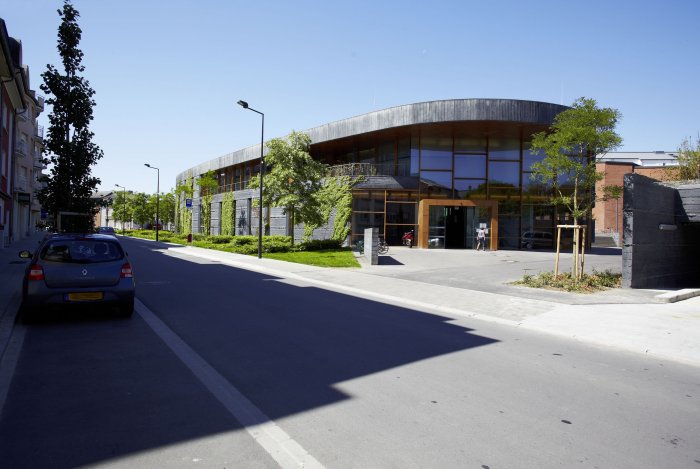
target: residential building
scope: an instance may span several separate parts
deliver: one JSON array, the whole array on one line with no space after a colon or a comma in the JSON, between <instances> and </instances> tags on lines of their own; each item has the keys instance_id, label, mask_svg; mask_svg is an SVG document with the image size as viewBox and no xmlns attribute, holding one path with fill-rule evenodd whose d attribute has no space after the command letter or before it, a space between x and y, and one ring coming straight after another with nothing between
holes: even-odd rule
<instances>
[{"instance_id":1,"label":"residential building","mask_svg":"<svg viewBox=\"0 0 700 469\"><path fill-rule=\"evenodd\" d=\"M17 110L23 110L25 85L21 65L21 44L8 35L4 20L0 19L0 179L0 248L8 246L13 234L12 222L14 175L13 159L16 147L16 131Z\"/></svg>"},{"instance_id":2,"label":"residential building","mask_svg":"<svg viewBox=\"0 0 700 469\"><path fill-rule=\"evenodd\" d=\"M43 162L43 127L38 124L38 116L44 109L44 98L30 88L30 78L28 66L24 65L22 72L25 78L25 106L22 112L17 112L17 131L14 155L14 163L13 216L13 239L17 240L27 236L41 227L41 207L37 195L42 187L41 179L42 171L46 167Z\"/></svg>"}]
</instances>

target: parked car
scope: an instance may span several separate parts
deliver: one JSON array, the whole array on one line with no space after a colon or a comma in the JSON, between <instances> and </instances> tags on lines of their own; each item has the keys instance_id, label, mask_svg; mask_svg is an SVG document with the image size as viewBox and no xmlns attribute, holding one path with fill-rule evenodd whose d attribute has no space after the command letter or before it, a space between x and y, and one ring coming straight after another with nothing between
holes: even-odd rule
<instances>
[{"instance_id":1,"label":"parked car","mask_svg":"<svg viewBox=\"0 0 700 469\"><path fill-rule=\"evenodd\" d=\"M105 226L99 226L97 230L98 233L116 236L116 233L114 228L113 227Z\"/></svg>"},{"instance_id":2,"label":"parked car","mask_svg":"<svg viewBox=\"0 0 700 469\"><path fill-rule=\"evenodd\" d=\"M521 240L521 246L527 249L546 248L553 248L553 239L552 234L548 232L536 231L528 231L523 233Z\"/></svg>"},{"instance_id":3,"label":"parked car","mask_svg":"<svg viewBox=\"0 0 700 469\"><path fill-rule=\"evenodd\" d=\"M35 253L20 251L19 256L25 259L31 259L25 271L22 292L22 317L26 323L40 314L47 314L56 307L97 307L116 307L120 316L131 317L134 308L135 284L132 267L125 252L117 238L111 235L95 234L55 234L44 239Z\"/></svg>"}]
</instances>

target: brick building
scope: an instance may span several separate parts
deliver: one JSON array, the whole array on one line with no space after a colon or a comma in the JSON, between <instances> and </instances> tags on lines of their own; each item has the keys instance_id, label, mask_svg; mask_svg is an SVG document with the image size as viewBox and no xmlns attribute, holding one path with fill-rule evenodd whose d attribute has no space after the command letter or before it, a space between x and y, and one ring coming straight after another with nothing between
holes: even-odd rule
<instances>
[{"instance_id":1,"label":"brick building","mask_svg":"<svg viewBox=\"0 0 700 469\"><path fill-rule=\"evenodd\" d=\"M597 164L598 171L605 173L605 178L596 185L596 204L593 210L593 217L595 221L595 233L621 233L623 225L622 219L623 215L622 211L623 203L622 196L618 199L604 200L604 186L623 186L624 175L630 173L639 174L660 181L669 180L673 166L677 166L677 153L673 152L656 151L654 152L613 152L602 156Z\"/></svg>"}]
</instances>

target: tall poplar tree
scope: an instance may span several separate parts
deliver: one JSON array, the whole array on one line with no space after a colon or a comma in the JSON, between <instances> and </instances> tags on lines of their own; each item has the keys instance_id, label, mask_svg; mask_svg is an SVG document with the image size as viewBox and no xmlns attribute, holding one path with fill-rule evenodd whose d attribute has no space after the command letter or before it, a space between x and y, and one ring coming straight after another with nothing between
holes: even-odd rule
<instances>
[{"instance_id":1,"label":"tall poplar tree","mask_svg":"<svg viewBox=\"0 0 700 469\"><path fill-rule=\"evenodd\" d=\"M57 11L62 20L58 30L58 41L57 48L63 64L63 73L49 63L42 77L44 81L40 88L47 96L46 103L53 107L48 117L50 123L44 145L47 154L46 163L53 165L44 180L48 185L37 194L41 203L57 224L59 212L70 212L84 214L94 214L97 208L95 201L90 198L101 180L91 175L91 168L103 155L102 150L92 142L94 135L89 129L89 125L93 118L93 109L95 102L92 98L95 93L87 80L80 75L84 70L82 63L83 53L78 47L82 33L77 21L79 13L68 0L64 0L63 8ZM70 226L65 226L65 219L62 228L78 231L89 230L93 225L93 216L72 217Z\"/></svg>"}]
</instances>

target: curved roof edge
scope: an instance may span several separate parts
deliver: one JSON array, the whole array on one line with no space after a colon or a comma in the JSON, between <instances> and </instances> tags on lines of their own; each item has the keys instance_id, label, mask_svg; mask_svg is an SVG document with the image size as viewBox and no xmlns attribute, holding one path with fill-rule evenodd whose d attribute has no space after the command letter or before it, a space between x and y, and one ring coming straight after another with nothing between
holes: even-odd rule
<instances>
[{"instance_id":1,"label":"curved roof edge","mask_svg":"<svg viewBox=\"0 0 700 469\"><path fill-rule=\"evenodd\" d=\"M485 99L473 98L422 102L388 108L341 120L336 121L303 131L311 137L312 144L324 142L377 131L413 125L465 121L494 121L528 123L550 125L556 115L569 108L567 106L535 101L504 99ZM260 143L205 162L178 174L177 180L182 181L187 177L201 174L208 171L256 159L260 154Z\"/></svg>"}]
</instances>

